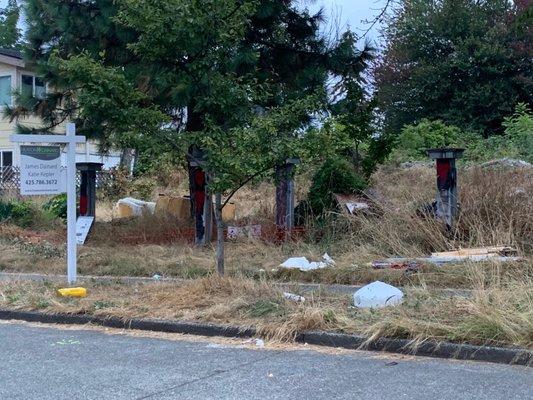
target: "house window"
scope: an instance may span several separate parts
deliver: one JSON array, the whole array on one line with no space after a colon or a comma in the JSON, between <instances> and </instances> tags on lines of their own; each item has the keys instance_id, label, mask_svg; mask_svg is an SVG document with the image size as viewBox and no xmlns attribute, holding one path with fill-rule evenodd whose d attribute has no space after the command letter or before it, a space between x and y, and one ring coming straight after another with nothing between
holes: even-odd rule
<instances>
[{"instance_id":1,"label":"house window","mask_svg":"<svg viewBox=\"0 0 533 400\"><path fill-rule=\"evenodd\" d=\"M11 83L11 76L0 76L0 106L7 105L5 104L11 105L11 94L12 90Z\"/></svg>"},{"instance_id":2,"label":"house window","mask_svg":"<svg viewBox=\"0 0 533 400\"><path fill-rule=\"evenodd\" d=\"M0 151L0 181L9 181L13 179L13 172L12 168L13 164L13 151Z\"/></svg>"},{"instance_id":3,"label":"house window","mask_svg":"<svg viewBox=\"0 0 533 400\"><path fill-rule=\"evenodd\" d=\"M0 151L0 162L2 167L9 167L13 166L13 152L11 151Z\"/></svg>"},{"instance_id":4,"label":"house window","mask_svg":"<svg viewBox=\"0 0 533 400\"><path fill-rule=\"evenodd\" d=\"M45 83L42 78L30 75L22 75L21 80L21 92L23 96L28 97L35 97L41 99L45 97L46 91L46 87Z\"/></svg>"}]
</instances>

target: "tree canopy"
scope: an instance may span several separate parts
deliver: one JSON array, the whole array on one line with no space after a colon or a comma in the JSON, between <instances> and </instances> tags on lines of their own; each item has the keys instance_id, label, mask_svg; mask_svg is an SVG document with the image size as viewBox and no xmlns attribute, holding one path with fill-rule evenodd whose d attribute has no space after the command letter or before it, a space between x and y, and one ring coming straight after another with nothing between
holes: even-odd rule
<instances>
[{"instance_id":1,"label":"tree canopy","mask_svg":"<svg viewBox=\"0 0 533 400\"><path fill-rule=\"evenodd\" d=\"M0 48L9 49L16 49L20 47L21 33L18 25L20 14L20 8L18 5L16 0L8 0L6 7L0 9Z\"/></svg>"},{"instance_id":2,"label":"tree canopy","mask_svg":"<svg viewBox=\"0 0 533 400\"><path fill-rule=\"evenodd\" d=\"M384 31L385 48L383 56L376 69L376 84L385 119L385 130L390 133L398 133L405 124L415 123L424 118L438 119L466 130L479 132L486 136L503 131L502 124L505 117L511 115L517 103L522 102L531 104L533 89L532 81L533 69L531 58L532 51L531 8L527 1L487 0L402 0L391 12Z\"/></svg>"}]
</instances>

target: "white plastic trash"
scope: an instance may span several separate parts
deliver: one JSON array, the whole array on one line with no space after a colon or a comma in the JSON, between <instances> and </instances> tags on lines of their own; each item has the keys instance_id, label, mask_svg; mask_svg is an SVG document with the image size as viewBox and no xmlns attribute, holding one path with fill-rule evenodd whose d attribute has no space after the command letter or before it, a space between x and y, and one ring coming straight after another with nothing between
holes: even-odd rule
<instances>
[{"instance_id":1,"label":"white plastic trash","mask_svg":"<svg viewBox=\"0 0 533 400\"><path fill-rule=\"evenodd\" d=\"M393 286L380 281L376 281L363 287L355 292L353 296L354 300L354 305L359 308L380 308L402 304L404 295L401 290Z\"/></svg>"},{"instance_id":2,"label":"white plastic trash","mask_svg":"<svg viewBox=\"0 0 533 400\"><path fill-rule=\"evenodd\" d=\"M322 257L322 261L318 262L311 262L305 257L293 257L288 259L280 265L280 267L290 269L298 269L301 271L308 271L312 270L325 268L329 266L334 266L335 262L326 252Z\"/></svg>"},{"instance_id":3,"label":"white plastic trash","mask_svg":"<svg viewBox=\"0 0 533 400\"><path fill-rule=\"evenodd\" d=\"M283 292L283 297L289 300L297 302L305 302L305 298L302 296L295 294L287 292Z\"/></svg>"}]
</instances>

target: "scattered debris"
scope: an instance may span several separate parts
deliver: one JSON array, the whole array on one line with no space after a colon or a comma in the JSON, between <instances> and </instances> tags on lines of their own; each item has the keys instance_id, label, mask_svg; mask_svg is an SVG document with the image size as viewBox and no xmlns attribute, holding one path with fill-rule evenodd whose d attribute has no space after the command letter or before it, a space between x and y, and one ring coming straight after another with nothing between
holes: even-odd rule
<instances>
[{"instance_id":1,"label":"scattered debris","mask_svg":"<svg viewBox=\"0 0 533 400\"><path fill-rule=\"evenodd\" d=\"M61 296L66 297L86 297L87 293L86 289L82 287L75 287L73 288L66 288L58 289L57 293Z\"/></svg>"},{"instance_id":2,"label":"scattered debris","mask_svg":"<svg viewBox=\"0 0 533 400\"><path fill-rule=\"evenodd\" d=\"M342 212L346 214L353 215L359 212L368 212L371 208L368 200L360 195L346 195L334 194L335 198L340 207Z\"/></svg>"},{"instance_id":3,"label":"scattered debris","mask_svg":"<svg viewBox=\"0 0 533 400\"><path fill-rule=\"evenodd\" d=\"M403 303L403 292L397 288L393 286L380 281L376 281L363 287L355 292L353 296L355 306L359 308L381 308L389 306L394 306Z\"/></svg>"},{"instance_id":4,"label":"scattered debris","mask_svg":"<svg viewBox=\"0 0 533 400\"><path fill-rule=\"evenodd\" d=\"M477 262L490 260L503 262L520 261L523 259L517 256L518 252L516 249L506 246L500 246L498 247L469 248L452 251L432 253L430 257L414 258L391 258L375 261L371 263L372 267L376 269L405 269L415 271L420 267L420 263L428 263L438 265L450 263L464 262L468 261Z\"/></svg>"},{"instance_id":5,"label":"scattered debris","mask_svg":"<svg viewBox=\"0 0 533 400\"><path fill-rule=\"evenodd\" d=\"M262 234L262 225L250 225L248 226L244 226L240 227L236 226L228 226L227 231L227 238L233 240L240 238L246 238L257 239L261 238Z\"/></svg>"},{"instance_id":6,"label":"scattered debris","mask_svg":"<svg viewBox=\"0 0 533 400\"><path fill-rule=\"evenodd\" d=\"M328 253L324 253L324 255L322 257L323 263L324 261L327 265L328 266L332 266L336 264L335 262Z\"/></svg>"},{"instance_id":7,"label":"scattered debris","mask_svg":"<svg viewBox=\"0 0 533 400\"><path fill-rule=\"evenodd\" d=\"M326 253L322 257L322 261L318 262L311 262L305 257L293 257L288 259L279 266L287 269L298 269L301 271L308 271L318 269L322 269L334 265L335 261Z\"/></svg>"},{"instance_id":8,"label":"scattered debris","mask_svg":"<svg viewBox=\"0 0 533 400\"><path fill-rule=\"evenodd\" d=\"M129 197L122 199L118 200L117 205L118 212L119 218L125 218L135 216L140 216L144 213L154 214L156 209L156 203L152 202L148 202Z\"/></svg>"},{"instance_id":9,"label":"scattered debris","mask_svg":"<svg viewBox=\"0 0 533 400\"><path fill-rule=\"evenodd\" d=\"M458 257L480 255L503 256L515 256L518 254L518 250L514 248L507 246L491 246L493 247L472 248L468 248L450 251L444 252L438 252L430 254L433 257Z\"/></svg>"},{"instance_id":10,"label":"scattered debris","mask_svg":"<svg viewBox=\"0 0 533 400\"><path fill-rule=\"evenodd\" d=\"M264 348L265 344L263 340L258 338L253 339L247 340L243 343L254 343L257 347L262 348Z\"/></svg>"},{"instance_id":11,"label":"scattered debris","mask_svg":"<svg viewBox=\"0 0 533 400\"><path fill-rule=\"evenodd\" d=\"M283 292L283 297L289 300L297 302L305 302L305 298L302 296L295 294L287 292Z\"/></svg>"},{"instance_id":12,"label":"scattered debris","mask_svg":"<svg viewBox=\"0 0 533 400\"><path fill-rule=\"evenodd\" d=\"M408 162L404 162L400 163L400 168L409 170L410 169L429 168L433 168L434 164L433 162L429 161L406 161Z\"/></svg>"},{"instance_id":13,"label":"scattered debris","mask_svg":"<svg viewBox=\"0 0 533 400\"><path fill-rule=\"evenodd\" d=\"M191 216L191 203L189 197L182 197L168 196L161 193L158 197L156 204L155 211L158 214L169 214L181 220L189 219Z\"/></svg>"},{"instance_id":14,"label":"scattered debris","mask_svg":"<svg viewBox=\"0 0 533 400\"><path fill-rule=\"evenodd\" d=\"M417 260L408 260L400 258L391 258L386 260L376 261L372 262L371 264L374 269L395 269L411 271L418 271L420 264Z\"/></svg>"},{"instance_id":15,"label":"scattered debris","mask_svg":"<svg viewBox=\"0 0 533 400\"><path fill-rule=\"evenodd\" d=\"M532 168L533 166L532 164L524 160L507 158L503 158L501 159L497 159L486 162L480 165L482 167L501 167L522 168Z\"/></svg>"}]
</instances>

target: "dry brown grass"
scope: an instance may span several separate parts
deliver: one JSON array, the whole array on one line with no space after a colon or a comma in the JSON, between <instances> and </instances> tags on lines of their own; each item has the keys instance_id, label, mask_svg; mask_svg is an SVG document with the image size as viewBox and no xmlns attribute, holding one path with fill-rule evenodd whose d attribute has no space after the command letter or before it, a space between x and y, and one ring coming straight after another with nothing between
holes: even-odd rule
<instances>
[{"instance_id":1,"label":"dry brown grass","mask_svg":"<svg viewBox=\"0 0 533 400\"><path fill-rule=\"evenodd\" d=\"M4 308L118 317L126 319L139 318L177 319L195 321L205 321L235 325L243 327L252 326L256 327L260 336L277 341L292 341L299 333L310 330L318 330L364 334L374 338L382 336L413 339L415 341L432 340L479 344L511 345L533 348L533 285L515 274L515 279L505 285L492 284L485 288L480 287L472 298L444 298L427 289L413 288L406 291L406 300L402 306L376 310L363 310L350 307L350 297L322 293L306 294L307 300L303 303L296 303L284 299L280 292L267 283L244 279L211 277L199 279L180 286L164 283L126 285L114 284L88 284L88 297L80 299L59 298L55 293L59 285L46 283L0 283L0 307Z\"/></svg>"},{"instance_id":2,"label":"dry brown grass","mask_svg":"<svg viewBox=\"0 0 533 400\"><path fill-rule=\"evenodd\" d=\"M336 214L310 228L305 241L276 246L257 241L248 241L226 244L228 278L222 279L211 275L214 268L214 248L199 249L185 243L125 246L120 237L132 233L156 234L177 224L158 217L119 222L111 221L110 203L100 209L101 221L88 244L80 249L79 268L80 274L151 276L155 274L197 279L182 286L160 283L138 285L90 284L88 297L83 299L66 299L55 296L57 285L34 283L0 283L0 307L39 310L50 312L86 313L107 316L198 320L257 327L261 335L274 340L291 340L300 332L312 329L361 333L372 337L383 336L408 338L420 341L431 339L480 344L516 345L533 348L533 264L530 260L519 263L467 263L442 267L424 266L414 275L395 270L374 270L366 264L375 259L392 256L422 256L431 252L469 246L502 245L516 246L523 255L531 257L533 250L533 172L525 170L460 171L461 216L455 232L449 234L434 220L416 217L416 209L434 199L434 170L421 168L414 170L380 170L373 177L372 186L378 194L378 215L347 218ZM65 273L64 250L60 240L65 231L35 232L2 226L0 230L0 270ZM349 297L320 293L309 295L304 304L287 301L269 282L273 280L360 284L378 280L406 287L407 298L403 306L378 310L351 309ZM236 199L239 218L272 219L274 195L273 185L266 184L245 188ZM337 261L337 266L307 273L278 270L278 265L290 256L304 256L316 261L325 250ZM441 297L433 288L467 288L475 291L471 298ZM305 193L305 182L299 182L299 198Z\"/></svg>"},{"instance_id":3,"label":"dry brown grass","mask_svg":"<svg viewBox=\"0 0 533 400\"><path fill-rule=\"evenodd\" d=\"M493 263L442 267L424 266L418 274L408 275L396 270L378 271L368 266L369 261L391 256L418 257L432 252L472 246L499 245L517 246L523 256L531 256L533 249L533 172L526 170L490 170L482 172L476 169L461 170L459 176L462 214L456 232L450 236L436 220L419 218L415 213L421 204L430 202L434 196L434 172L430 167L410 170L382 169L372 177L372 186L378 194L378 215L365 215L349 218L336 214L309 227L307 236L302 241L276 246L259 241L245 241L227 244L227 271L230 276L261 277L285 281L297 280L312 282L355 284L367 283L377 279L397 285L420 285L422 280L431 287L473 288L472 283L467 277L471 268L494 271ZM158 216L150 216L124 221L106 220L112 215L112 203L99 204L99 221L87 244L80 251L79 269L81 274L151 276L155 274L188 278L202 277L210 274L214 267L214 248L196 248L184 242L153 244L132 242L130 246L124 245L132 237L166 237L167 233L191 228L177 221ZM64 229L39 233L37 242L24 230L3 226L0 230L0 268L4 270L52 273L64 273ZM272 220L274 190L272 184L264 183L258 186L244 188L236 197L238 217ZM326 250L338 262L336 267L308 273L275 270L289 256L303 256L316 261ZM507 264L505 269L522 270L525 276L531 277L531 261L521 264ZM300 198L306 193L305 179L301 178L298 184ZM186 185L181 185L179 190L186 189Z\"/></svg>"},{"instance_id":4,"label":"dry brown grass","mask_svg":"<svg viewBox=\"0 0 533 400\"><path fill-rule=\"evenodd\" d=\"M348 218L341 215L333 215L321 228L322 242L326 242L334 255L340 254L339 258L350 258L357 263L362 263L378 258L397 256L406 257L420 257L436 251L444 251L460 248L505 245L516 246L523 255L531 255L533 248L533 170L488 170L470 169L460 171L459 191L461 212L455 231L449 233L437 219L419 217L416 212L422 205L430 203L435 197L434 171L428 167L409 170L380 170L372 177L372 187L377 194L376 207L380 212L370 215L360 215Z\"/></svg>"}]
</instances>

